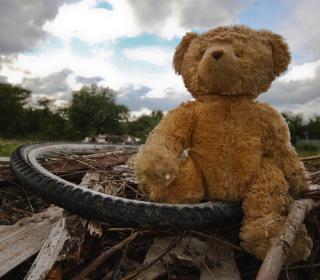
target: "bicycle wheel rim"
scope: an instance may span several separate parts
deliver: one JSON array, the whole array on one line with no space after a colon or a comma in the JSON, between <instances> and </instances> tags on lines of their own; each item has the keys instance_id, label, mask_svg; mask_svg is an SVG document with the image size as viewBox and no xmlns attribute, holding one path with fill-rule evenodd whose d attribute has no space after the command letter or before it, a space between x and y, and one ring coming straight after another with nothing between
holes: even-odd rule
<instances>
[{"instance_id":1,"label":"bicycle wheel rim","mask_svg":"<svg viewBox=\"0 0 320 280\"><path fill-rule=\"evenodd\" d=\"M196 230L213 229L217 227L225 227L240 223L242 214L240 204L235 202L211 202L196 204L175 204L157 203L127 199L106 194L83 188L73 183L67 181L53 174L42 166L37 159L62 151L77 153L100 150L113 151L119 150L134 151L138 150L138 146L122 145L86 144L64 143L48 143L46 144L34 144L22 146L16 149L12 155L11 162L11 166L16 179L22 184L28 187L36 193L52 203L72 212L87 218L103 221L117 227L151 228L157 230Z\"/></svg>"}]
</instances>

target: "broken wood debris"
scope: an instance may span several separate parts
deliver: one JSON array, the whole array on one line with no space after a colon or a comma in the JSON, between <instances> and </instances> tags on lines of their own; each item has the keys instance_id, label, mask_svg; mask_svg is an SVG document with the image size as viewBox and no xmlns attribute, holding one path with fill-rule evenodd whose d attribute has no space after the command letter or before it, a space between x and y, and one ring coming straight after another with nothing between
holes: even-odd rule
<instances>
[{"instance_id":1,"label":"broken wood debris","mask_svg":"<svg viewBox=\"0 0 320 280\"><path fill-rule=\"evenodd\" d=\"M54 206L41 213L35 214L31 217L23 218L13 225L0 226L0 278L9 271L36 253L37 253L47 238L52 228L61 216L63 211L63 209Z\"/></svg>"},{"instance_id":2,"label":"broken wood debris","mask_svg":"<svg viewBox=\"0 0 320 280\"><path fill-rule=\"evenodd\" d=\"M64 261L73 261L78 264L82 261L81 250L87 233L91 236L101 236L102 232L100 224L82 218L76 215L65 212L63 216L52 230L49 237L41 248L40 252L31 267L26 277L26 280L50 278L50 275L55 275L62 270L59 265L59 262ZM102 173L87 173L83 179L80 185L85 186L97 186L101 179Z\"/></svg>"},{"instance_id":3,"label":"broken wood debris","mask_svg":"<svg viewBox=\"0 0 320 280\"><path fill-rule=\"evenodd\" d=\"M94 271L102 264L108 259L110 258L116 253L125 247L128 243L137 238L139 234L141 234L142 233L137 231L133 233L123 240L115 245L113 247L99 255L96 259L83 269L80 273L80 274L73 278L72 280L79 280L83 279L89 274Z\"/></svg>"},{"instance_id":4,"label":"broken wood debris","mask_svg":"<svg viewBox=\"0 0 320 280\"><path fill-rule=\"evenodd\" d=\"M170 271L168 271L168 266L184 267L182 269L189 269L190 274L194 273L194 276L198 274L200 280L219 279L235 279L233 280L240 279L240 274L235 259L233 248L219 242L215 240L206 238L204 240L197 236L192 236L192 234L184 234L179 237L165 236L155 238L153 244L149 250L144 262L139 270L130 274L121 280L129 280L133 279L142 280L157 279L166 276L170 277ZM158 253L163 251L163 254ZM140 275L138 278L134 278Z\"/></svg>"},{"instance_id":5,"label":"broken wood debris","mask_svg":"<svg viewBox=\"0 0 320 280\"><path fill-rule=\"evenodd\" d=\"M87 228L89 222L76 217L78 224L86 232L84 240L81 230L71 231L77 241L73 247L63 241L67 222L72 216L66 213L62 219L62 214L56 219L60 219L49 235L50 229L46 236L48 240L42 240L43 247L30 270L26 279L40 279L36 277L51 277L55 279L120 279L151 279L152 273L157 277L165 277L165 279L240 279L239 272L246 279L253 279L257 272L259 263L238 246L238 240L225 232L210 231L202 233L194 232L187 232L182 236L178 234L150 231L139 231L129 228L113 228L101 222L102 236L94 238L101 230L94 233L97 225ZM94 185L101 191L124 197L139 199L145 199L137 188L137 184L130 165L127 161L132 155L117 152L75 155L71 154L57 155L42 161L45 167L56 174L79 184L84 174L101 174ZM320 258L315 255L309 262L279 269L292 272L296 274L314 275L304 279L315 279L320 271ZM25 193L20 191L21 195L31 197L26 202L26 207L16 206L11 207L12 213L18 213L26 218L31 218L35 215L31 209L30 204L36 212L40 211L29 192ZM312 181L314 185L314 190L319 190L319 168L315 165L308 170L312 172ZM314 232L316 240L316 252L319 248L320 228L315 216ZM8 183L7 177L13 182L12 175L7 172L3 173L1 168L0 175ZM319 157L305 160L307 167L311 167L313 161ZM48 254L48 244L52 245L54 249ZM6 189L2 188L0 193L6 195ZM316 196L317 192L309 193L309 196ZM51 255L46 259L40 258L47 255ZM25 273L22 278L10 278L13 279L24 279ZM15 188L22 190L20 185ZM224 275L219 274L219 268ZM56 239L56 244L51 242ZM2 254L0 248L0 260ZM218 249L220 245L223 249ZM76 225L75 229L79 229ZM202 256L206 256L203 260Z\"/></svg>"}]
</instances>

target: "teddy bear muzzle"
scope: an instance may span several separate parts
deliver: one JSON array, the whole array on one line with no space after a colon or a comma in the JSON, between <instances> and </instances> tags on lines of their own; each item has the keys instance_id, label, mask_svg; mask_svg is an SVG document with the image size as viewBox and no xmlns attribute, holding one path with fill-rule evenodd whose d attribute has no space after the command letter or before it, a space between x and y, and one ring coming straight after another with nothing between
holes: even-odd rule
<instances>
[{"instance_id":1,"label":"teddy bear muzzle","mask_svg":"<svg viewBox=\"0 0 320 280\"><path fill-rule=\"evenodd\" d=\"M211 54L212 57L216 60L217 60L221 57L223 56L224 52L223 50L215 50L217 51L213 51Z\"/></svg>"},{"instance_id":2,"label":"teddy bear muzzle","mask_svg":"<svg viewBox=\"0 0 320 280\"><path fill-rule=\"evenodd\" d=\"M207 88L211 91L216 92L222 91L231 86L237 83L239 79L239 64L232 48L228 45L218 45L207 49L200 62L198 66L198 73L201 83Z\"/></svg>"}]
</instances>

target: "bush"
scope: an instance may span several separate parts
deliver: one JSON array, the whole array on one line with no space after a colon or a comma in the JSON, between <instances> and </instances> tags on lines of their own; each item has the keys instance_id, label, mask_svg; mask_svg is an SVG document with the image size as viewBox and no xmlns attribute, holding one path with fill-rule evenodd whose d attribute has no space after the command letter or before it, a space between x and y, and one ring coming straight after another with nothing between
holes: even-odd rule
<instances>
[{"instance_id":1,"label":"bush","mask_svg":"<svg viewBox=\"0 0 320 280\"><path fill-rule=\"evenodd\" d=\"M319 147L315 145L306 143L302 144L299 144L294 147L298 150L301 150L313 152L317 152L319 149Z\"/></svg>"},{"instance_id":2,"label":"bush","mask_svg":"<svg viewBox=\"0 0 320 280\"><path fill-rule=\"evenodd\" d=\"M9 157L10 157L11 153L19 146L21 145L17 143L0 143L0 156Z\"/></svg>"}]
</instances>

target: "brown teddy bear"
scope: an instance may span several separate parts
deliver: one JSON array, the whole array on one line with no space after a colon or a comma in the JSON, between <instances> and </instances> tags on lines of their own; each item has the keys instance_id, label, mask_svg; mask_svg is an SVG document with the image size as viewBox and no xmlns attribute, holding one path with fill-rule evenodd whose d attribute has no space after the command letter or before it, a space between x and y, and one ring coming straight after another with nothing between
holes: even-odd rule
<instances>
[{"instance_id":1,"label":"brown teddy bear","mask_svg":"<svg viewBox=\"0 0 320 280\"><path fill-rule=\"evenodd\" d=\"M268 104L257 102L256 97L268 89L274 79L286 70L290 60L289 48L281 36L266 30L256 30L243 26L217 27L201 35L194 33L187 33L177 47L173 60L173 66L176 73L181 75L186 87L196 100L188 102L169 112L149 136L145 144L136 156L135 165L135 173L145 192L152 201L175 203L196 203L205 200L243 201L244 218L240 234L243 248L260 258L264 258L269 247L271 238L277 235L288 212L288 206L296 195L308 188L309 184L305 170L290 142L288 128L282 116ZM288 264L305 259L311 254L312 240L308 237L305 226L302 225L296 241L288 260Z\"/></svg>"}]
</instances>

